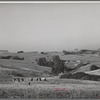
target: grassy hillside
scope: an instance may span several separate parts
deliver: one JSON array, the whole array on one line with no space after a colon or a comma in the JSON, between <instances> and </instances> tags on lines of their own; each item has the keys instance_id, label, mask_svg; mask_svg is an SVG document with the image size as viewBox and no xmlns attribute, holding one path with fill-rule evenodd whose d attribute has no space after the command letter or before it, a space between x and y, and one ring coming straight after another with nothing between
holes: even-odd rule
<instances>
[{"instance_id":1,"label":"grassy hillside","mask_svg":"<svg viewBox=\"0 0 100 100\"><path fill-rule=\"evenodd\" d=\"M89 64L85 66L81 66L81 67L73 71L72 72L72 73L83 72L92 71L91 68L93 65L98 66L96 67L100 68L100 62L96 62Z\"/></svg>"},{"instance_id":2,"label":"grassy hillside","mask_svg":"<svg viewBox=\"0 0 100 100\"><path fill-rule=\"evenodd\" d=\"M44 55L37 53L29 52L27 53L2 53L0 56L10 56L8 55L13 56L24 57L24 60L20 60L6 59L0 59L0 70L1 70L5 71L11 75L12 75L12 74L16 76L18 74L19 74L25 77L28 76L35 77L45 75L49 76L48 75L50 74L51 70L51 68L50 67L40 66L37 64L37 59L43 56L44 56Z\"/></svg>"},{"instance_id":3,"label":"grassy hillside","mask_svg":"<svg viewBox=\"0 0 100 100\"><path fill-rule=\"evenodd\" d=\"M64 55L63 52L48 52L44 54L32 52L25 52L23 53L4 53L0 54L0 56L13 56L24 57L24 60L19 60L7 59L9 60L5 59L0 59L0 70L4 70L11 74L11 73L22 74L22 76L34 76L32 77L44 75L46 76L50 75L51 71L51 68L49 67L44 66L40 66L37 64L37 60L42 57L46 57L46 59L52 59L52 56L57 55L59 55L60 59L63 60L68 60L75 61L79 60L85 62L85 61L89 61L91 63L85 66L82 66L73 71L75 73L79 72L83 72L90 71L90 66L93 64L98 65L96 66L100 67L100 59L99 55L94 54L90 54L74 55ZM74 66L76 62L72 63L72 62L70 62L71 64L69 65L72 65L68 67L73 68L77 67L75 66Z\"/></svg>"},{"instance_id":4,"label":"grassy hillside","mask_svg":"<svg viewBox=\"0 0 100 100\"><path fill-rule=\"evenodd\" d=\"M90 71L84 72L91 75L96 75L100 76L100 69L92 71Z\"/></svg>"}]
</instances>

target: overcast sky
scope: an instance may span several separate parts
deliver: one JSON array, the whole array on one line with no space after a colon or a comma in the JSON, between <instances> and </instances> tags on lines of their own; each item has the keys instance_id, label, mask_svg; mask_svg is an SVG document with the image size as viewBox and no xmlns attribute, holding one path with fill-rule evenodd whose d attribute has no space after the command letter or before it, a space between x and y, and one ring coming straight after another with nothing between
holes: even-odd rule
<instances>
[{"instance_id":1,"label":"overcast sky","mask_svg":"<svg viewBox=\"0 0 100 100\"><path fill-rule=\"evenodd\" d=\"M100 48L100 4L66 4L68 3L62 4L51 4L47 3L49 4L0 4L0 49L6 49L10 51L16 51L20 50L29 51L61 51L65 49L66 50L73 50L77 48L80 49L96 49Z\"/></svg>"}]
</instances>

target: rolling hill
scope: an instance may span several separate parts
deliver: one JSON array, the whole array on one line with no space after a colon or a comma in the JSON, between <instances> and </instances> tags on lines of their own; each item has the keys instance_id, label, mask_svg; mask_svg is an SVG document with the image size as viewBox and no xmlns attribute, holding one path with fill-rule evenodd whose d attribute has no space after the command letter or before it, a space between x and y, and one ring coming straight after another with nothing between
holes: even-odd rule
<instances>
[{"instance_id":1,"label":"rolling hill","mask_svg":"<svg viewBox=\"0 0 100 100\"><path fill-rule=\"evenodd\" d=\"M0 54L0 56L13 56L24 57L24 60L20 60L6 59L0 59L0 70L1 74L3 74L2 71L6 73L7 75L9 74L11 76L30 77L46 76L50 75L51 69L50 67L40 66L37 64L37 59L41 57L46 56L39 53L28 52L26 53L4 53Z\"/></svg>"}]
</instances>

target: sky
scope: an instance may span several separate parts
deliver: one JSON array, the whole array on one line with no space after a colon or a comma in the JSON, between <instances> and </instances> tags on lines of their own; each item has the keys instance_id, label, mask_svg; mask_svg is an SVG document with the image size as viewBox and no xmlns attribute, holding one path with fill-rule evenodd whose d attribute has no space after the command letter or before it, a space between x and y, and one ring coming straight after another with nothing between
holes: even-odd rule
<instances>
[{"instance_id":1,"label":"sky","mask_svg":"<svg viewBox=\"0 0 100 100\"><path fill-rule=\"evenodd\" d=\"M59 51L66 50L83 49L96 49L100 48L100 4L87 3L65 3L61 4L54 3L56 4L50 3L32 3L28 4L28 3L19 4L15 3L16 4L11 3L13 4L0 4L0 50L8 50L12 52L15 52L20 50L27 51Z\"/></svg>"}]
</instances>

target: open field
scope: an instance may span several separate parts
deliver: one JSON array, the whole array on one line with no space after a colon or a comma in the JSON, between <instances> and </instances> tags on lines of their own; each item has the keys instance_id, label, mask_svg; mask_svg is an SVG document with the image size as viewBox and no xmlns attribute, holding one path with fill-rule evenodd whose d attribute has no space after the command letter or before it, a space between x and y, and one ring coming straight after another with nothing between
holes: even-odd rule
<instances>
[{"instance_id":1,"label":"open field","mask_svg":"<svg viewBox=\"0 0 100 100\"><path fill-rule=\"evenodd\" d=\"M34 81L30 84L32 85L28 85L28 83L27 82L21 83L4 84L0 84L0 98L66 98L70 99L85 98L93 99L93 98L95 99L100 98L100 83L98 82L88 81L76 80L60 79L62 80L58 79L47 79L49 80L45 82L42 82L38 81L40 82ZM60 90L57 90L58 89Z\"/></svg>"}]
</instances>

